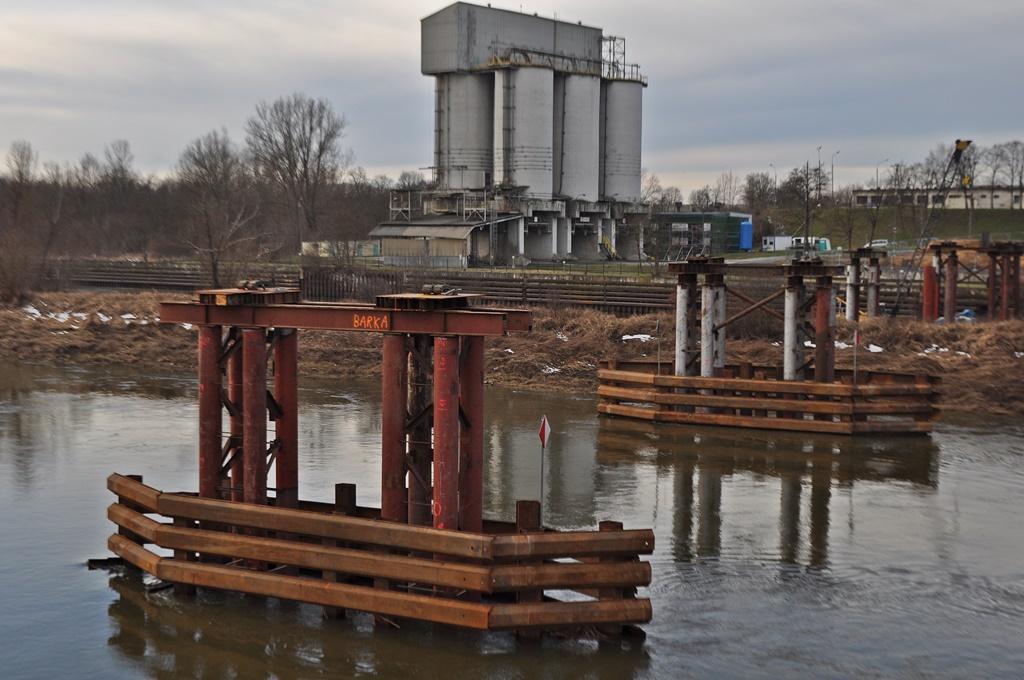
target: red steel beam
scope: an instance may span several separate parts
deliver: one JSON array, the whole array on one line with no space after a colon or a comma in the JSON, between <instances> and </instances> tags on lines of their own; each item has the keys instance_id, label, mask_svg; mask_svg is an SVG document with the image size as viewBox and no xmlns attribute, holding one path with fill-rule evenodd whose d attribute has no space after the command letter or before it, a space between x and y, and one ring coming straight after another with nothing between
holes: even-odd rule
<instances>
[{"instance_id":1,"label":"red steel beam","mask_svg":"<svg viewBox=\"0 0 1024 680\"><path fill-rule=\"evenodd\" d=\"M243 329L242 333L243 343L243 372L244 376L243 395L244 412L243 417L243 435L244 479L243 500L247 503L265 504L267 499L267 451L266 432L267 412L266 389L266 341L263 329Z\"/></svg>"},{"instance_id":2,"label":"red steel beam","mask_svg":"<svg viewBox=\"0 0 1024 680\"><path fill-rule=\"evenodd\" d=\"M434 425L433 498L432 510L434 527L442 529L456 529L458 525L459 507L459 396L459 337L437 337L434 341L434 375L433 398Z\"/></svg>"},{"instance_id":3,"label":"red steel beam","mask_svg":"<svg viewBox=\"0 0 1024 680\"><path fill-rule=\"evenodd\" d=\"M442 335L502 336L512 332L525 332L531 329L531 313L523 310L489 310L485 311L455 310L422 311L386 310L357 305L318 305L308 304L255 306L243 305L217 306L197 303L165 302L160 305L160 323L190 323L196 325L224 325L263 328L298 328L305 329Z\"/></svg>"},{"instance_id":4,"label":"red steel beam","mask_svg":"<svg viewBox=\"0 0 1024 680\"><path fill-rule=\"evenodd\" d=\"M460 359L460 405L468 424L460 432L460 512L458 528L464 531L483 532L482 511L483 497L484 395L484 339L480 337L463 337L462 342L462 351Z\"/></svg>"},{"instance_id":5,"label":"red steel beam","mask_svg":"<svg viewBox=\"0 0 1024 680\"><path fill-rule=\"evenodd\" d=\"M408 518L405 508L406 478L406 432L408 388L408 349L406 335L385 334L383 345L382 370L381 466L382 470L381 505L381 519L406 522Z\"/></svg>"},{"instance_id":6,"label":"red steel beam","mask_svg":"<svg viewBox=\"0 0 1024 680\"><path fill-rule=\"evenodd\" d=\"M298 332L294 329L278 329L278 336L274 346L274 397L281 409L281 414L275 422L276 438L278 442L278 449L275 458L276 473L275 480L277 505L284 507L298 507L298 365Z\"/></svg>"},{"instance_id":7,"label":"red steel beam","mask_svg":"<svg viewBox=\"0 0 1024 680\"><path fill-rule=\"evenodd\" d=\"M1022 302L1021 291L1021 272L1020 268L1021 260L1021 253L1019 251L1011 257L1011 267L1010 271L1011 283L1011 295L1013 310L1011 317L1018 319L1023 318L1021 307Z\"/></svg>"},{"instance_id":8,"label":"red steel beam","mask_svg":"<svg viewBox=\"0 0 1024 680\"><path fill-rule=\"evenodd\" d=\"M220 483L221 453L221 374L219 364L221 348L221 327L217 325L201 327L199 331L198 360L199 402L199 443L198 447L199 485L199 493L202 498L219 498L218 487Z\"/></svg>"},{"instance_id":9,"label":"red steel beam","mask_svg":"<svg viewBox=\"0 0 1024 680\"><path fill-rule=\"evenodd\" d=\"M230 418L230 435L235 445L235 450L231 453L233 457L230 469L230 477L232 490L230 500L243 501L244 456L242 451L243 431L243 352L240 346L229 356L227 369L228 377L228 397L237 413ZM238 343L242 342L239 330Z\"/></svg>"}]
</instances>

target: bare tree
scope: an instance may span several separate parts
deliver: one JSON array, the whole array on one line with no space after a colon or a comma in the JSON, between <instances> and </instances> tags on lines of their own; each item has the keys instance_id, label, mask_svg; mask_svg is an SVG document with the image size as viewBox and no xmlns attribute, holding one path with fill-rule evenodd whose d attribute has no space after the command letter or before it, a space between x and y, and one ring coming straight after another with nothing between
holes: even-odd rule
<instances>
[{"instance_id":1,"label":"bare tree","mask_svg":"<svg viewBox=\"0 0 1024 680\"><path fill-rule=\"evenodd\" d=\"M178 178L188 198L189 217L188 244L209 267L212 282L215 287L222 286L226 277L225 264L229 257L236 257L257 241L258 235L251 228L259 211L259 200L251 170L230 140L226 131L212 132L192 142L181 155L178 166Z\"/></svg>"},{"instance_id":2,"label":"bare tree","mask_svg":"<svg viewBox=\"0 0 1024 680\"><path fill-rule=\"evenodd\" d=\"M1015 193L1019 201L1024 201L1024 159L1024 143L1018 140L1006 142L1003 146L1005 150L1006 158L1006 174L1008 178L1011 192L1011 210L1015 205L1013 197ZM1017 203L1018 208L1021 203Z\"/></svg>"},{"instance_id":3,"label":"bare tree","mask_svg":"<svg viewBox=\"0 0 1024 680\"><path fill-rule=\"evenodd\" d=\"M771 176L764 172L757 172L746 175L742 192L742 200L746 208L756 215L772 204L774 193L774 184Z\"/></svg>"},{"instance_id":4,"label":"bare tree","mask_svg":"<svg viewBox=\"0 0 1024 680\"><path fill-rule=\"evenodd\" d=\"M693 208L699 211L705 211L711 208L713 202L712 197L712 189L708 184L702 187L691 191L689 195L689 202Z\"/></svg>"},{"instance_id":5,"label":"bare tree","mask_svg":"<svg viewBox=\"0 0 1024 680\"><path fill-rule=\"evenodd\" d=\"M37 155L30 143L25 140L15 140L10 146L6 161L8 172L6 183L6 200L11 228L16 230L20 229L27 218L28 206L35 176Z\"/></svg>"},{"instance_id":6,"label":"bare tree","mask_svg":"<svg viewBox=\"0 0 1024 680\"><path fill-rule=\"evenodd\" d=\"M981 163L987 174L990 188L994 190L998 186L1000 179L1004 177L1008 169L1007 160L1008 152L1005 144L996 144L982 151L981 155ZM994 208L995 191L989 191L990 203L990 208ZM1011 206L1012 204L1012 188L1011 186Z\"/></svg>"},{"instance_id":7,"label":"bare tree","mask_svg":"<svg viewBox=\"0 0 1024 680\"><path fill-rule=\"evenodd\" d=\"M712 194L712 203L725 207L729 207L735 204L740 192L740 184L738 178L731 172L722 172L716 181Z\"/></svg>"},{"instance_id":8,"label":"bare tree","mask_svg":"<svg viewBox=\"0 0 1024 680\"><path fill-rule=\"evenodd\" d=\"M295 251L300 252L304 233L314 234L318 233L324 209L325 194L349 165L351 154L341 147L346 125L344 117L337 114L327 99L313 99L303 94L296 93L270 103L262 102L257 105L255 114L247 122L247 143L258 173L272 184L279 192L285 212L292 224Z\"/></svg>"}]
</instances>

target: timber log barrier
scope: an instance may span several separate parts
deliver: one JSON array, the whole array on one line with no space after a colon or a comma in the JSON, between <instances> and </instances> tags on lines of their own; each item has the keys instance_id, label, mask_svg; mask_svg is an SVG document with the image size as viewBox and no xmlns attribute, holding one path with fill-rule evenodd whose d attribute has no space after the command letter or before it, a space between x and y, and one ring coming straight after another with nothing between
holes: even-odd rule
<instances>
[{"instance_id":1,"label":"timber log barrier","mask_svg":"<svg viewBox=\"0 0 1024 680\"><path fill-rule=\"evenodd\" d=\"M886 372L835 369L834 382L816 382L812 366L802 380L783 381L780 368L774 366L726 365L716 377L672 376L673 364L653 361L602 361L599 371L598 413L659 422L829 433L848 435L870 433L929 433L939 414L938 402L939 377Z\"/></svg>"},{"instance_id":2,"label":"timber log barrier","mask_svg":"<svg viewBox=\"0 0 1024 680\"><path fill-rule=\"evenodd\" d=\"M119 531L108 539L108 548L132 565L186 591L197 586L300 601L335 609L347 609L482 630L513 630L619 626L650 621L652 611L650 599L636 597L636 588L650 584L651 565L638 559L653 552L654 536L652 530L622 530L619 523L602 523L600 531L554 531L540 528L537 501L520 501L518 523L486 522L482 533L439 529L380 520L379 510L352 506L344 509L322 503L300 502L297 509L197 497L191 494L162 492L129 476L111 474L106 486L119 499L106 512ZM542 594L545 588L574 591L580 599L563 602ZM166 558L146 548L147 544L175 551ZM160 522L146 515L161 515L172 522ZM534 527L526 528L530 515L538 520Z\"/></svg>"}]
</instances>

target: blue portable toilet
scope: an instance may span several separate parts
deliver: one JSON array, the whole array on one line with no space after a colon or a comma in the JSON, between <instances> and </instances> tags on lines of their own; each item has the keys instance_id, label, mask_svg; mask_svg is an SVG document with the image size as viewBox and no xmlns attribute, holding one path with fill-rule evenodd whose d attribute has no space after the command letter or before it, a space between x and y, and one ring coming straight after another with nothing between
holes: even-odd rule
<instances>
[{"instance_id":1,"label":"blue portable toilet","mask_svg":"<svg viewBox=\"0 0 1024 680\"><path fill-rule=\"evenodd\" d=\"M745 220L740 223L739 240L739 250L750 252L753 248L753 225L751 220Z\"/></svg>"}]
</instances>

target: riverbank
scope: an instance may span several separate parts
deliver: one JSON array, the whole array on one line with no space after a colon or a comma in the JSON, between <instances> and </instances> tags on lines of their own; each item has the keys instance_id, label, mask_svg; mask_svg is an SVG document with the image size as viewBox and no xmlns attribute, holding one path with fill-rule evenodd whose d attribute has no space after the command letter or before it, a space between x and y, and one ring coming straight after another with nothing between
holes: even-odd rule
<instances>
[{"instance_id":1,"label":"riverbank","mask_svg":"<svg viewBox=\"0 0 1024 680\"><path fill-rule=\"evenodd\" d=\"M197 329L184 325L166 325L157 323L159 301L188 298L165 293L89 292L41 293L25 306L0 308L0 361L54 365L122 365L185 371L195 370ZM943 378L941 407L947 411L1024 416L1024 321L944 326L886 319L862 325L862 345L856 356L861 369L929 373ZM590 310L540 308L535 310L533 334L487 339L487 382L512 387L590 395L595 391L597 362L605 358L658 357L671 359L673 336L672 315L644 315L622 318ZM307 376L379 376L381 335L366 333L331 333L308 331L301 336L300 373ZM778 338L729 339L729 362L777 363L782 359ZM853 366L852 330L843 324L837 336L837 366Z\"/></svg>"}]
</instances>

